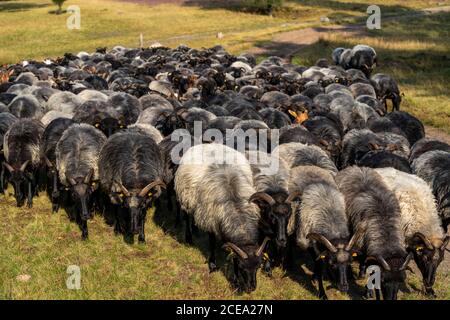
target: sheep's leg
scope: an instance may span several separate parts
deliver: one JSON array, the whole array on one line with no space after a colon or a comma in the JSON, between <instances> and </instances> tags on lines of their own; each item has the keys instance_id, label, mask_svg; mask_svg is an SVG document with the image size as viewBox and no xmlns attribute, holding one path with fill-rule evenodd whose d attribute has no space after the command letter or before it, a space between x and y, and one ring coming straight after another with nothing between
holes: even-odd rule
<instances>
[{"instance_id":1,"label":"sheep's leg","mask_svg":"<svg viewBox=\"0 0 450 320\"><path fill-rule=\"evenodd\" d=\"M191 221L191 220L189 216L186 212L184 212L185 224L185 239L186 243L191 244L189 245L193 244L192 236Z\"/></svg>"},{"instance_id":2,"label":"sheep's leg","mask_svg":"<svg viewBox=\"0 0 450 320\"><path fill-rule=\"evenodd\" d=\"M141 217L141 219L139 229L138 242L141 243L145 243L145 217Z\"/></svg>"},{"instance_id":3,"label":"sheep's leg","mask_svg":"<svg viewBox=\"0 0 450 320\"><path fill-rule=\"evenodd\" d=\"M376 300L379 301L377 300L381 300L381 294L380 289L375 289Z\"/></svg>"},{"instance_id":4,"label":"sheep's leg","mask_svg":"<svg viewBox=\"0 0 450 320\"><path fill-rule=\"evenodd\" d=\"M176 228L179 224L181 219L181 207L177 202L176 205L176 213L175 222L175 226Z\"/></svg>"},{"instance_id":5,"label":"sheep's leg","mask_svg":"<svg viewBox=\"0 0 450 320\"><path fill-rule=\"evenodd\" d=\"M28 195L27 204L28 208L32 208L33 202L33 193L32 189L33 189L32 183L30 180L28 183Z\"/></svg>"},{"instance_id":6,"label":"sheep's leg","mask_svg":"<svg viewBox=\"0 0 450 320\"><path fill-rule=\"evenodd\" d=\"M4 180L5 170L3 164L2 167L0 177L0 193L4 194Z\"/></svg>"},{"instance_id":7,"label":"sheep's leg","mask_svg":"<svg viewBox=\"0 0 450 320\"><path fill-rule=\"evenodd\" d=\"M59 195L58 184L58 180L56 172L53 175L52 202L52 212L54 213L58 212L59 208Z\"/></svg>"},{"instance_id":8,"label":"sheep's leg","mask_svg":"<svg viewBox=\"0 0 450 320\"><path fill-rule=\"evenodd\" d=\"M391 100L392 100L393 105L393 109L397 111L401 110L400 109L401 97L397 94L393 94L393 96Z\"/></svg>"},{"instance_id":9,"label":"sheep's leg","mask_svg":"<svg viewBox=\"0 0 450 320\"><path fill-rule=\"evenodd\" d=\"M80 225L82 233L82 240L87 240L88 238L88 231L87 220L85 220L81 219L81 223Z\"/></svg>"},{"instance_id":10,"label":"sheep's leg","mask_svg":"<svg viewBox=\"0 0 450 320\"><path fill-rule=\"evenodd\" d=\"M216 257L215 253L216 247L216 241L215 234L213 233L209 233L209 243L210 255L208 261L208 265L210 273L218 270L216 262Z\"/></svg>"},{"instance_id":11,"label":"sheep's leg","mask_svg":"<svg viewBox=\"0 0 450 320\"><path fill-rule=\"evenodd\" d=\"M359 261L359 272L358 279L363 279L365 278L366 270L366 265L364 260L362 259L364 258L360 258Z\"/></svg>"},{"instance_id":12,"label":"sheep's leg","mask_svg":"<svg viewBox=\"0 0 450 320\"><path fill-rule=\"evenodd\" d=\"M314 272L314 274L317 274L318 285L319 289L319 298L325 300L327 300L328 299L324 289L323 282L323 270L324 266L322 260L321 261L320 259L315 261Z\"/></svg>"}]
</instances>

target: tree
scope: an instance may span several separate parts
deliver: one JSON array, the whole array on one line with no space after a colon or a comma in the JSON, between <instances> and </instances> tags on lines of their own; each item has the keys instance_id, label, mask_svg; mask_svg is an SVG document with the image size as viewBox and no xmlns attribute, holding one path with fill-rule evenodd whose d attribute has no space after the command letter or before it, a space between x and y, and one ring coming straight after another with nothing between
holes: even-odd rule
<instances>
[{"instance_id":1,"label":"tree","mask_svg":"<svg viewBox=\"0 0 450 320\"><path fill-rule=\"evenodd\" d=\"M53 3L58 6L58 10L56 12L57 14L61 14L62 12L62 7L63 3L67 0L52 0Z\"/></svg>"},{"instance_id":2,"label":"tree","mask_svg":"<svg viewBox=\"0 0 450 320\"><path fill-rule=\"evenodd\" d=\"M283 6L283 0L254 0L255 4L258 8L262 10L266 13L270 15L272 15L273 11Z\"/></svg>"}]
</instances>

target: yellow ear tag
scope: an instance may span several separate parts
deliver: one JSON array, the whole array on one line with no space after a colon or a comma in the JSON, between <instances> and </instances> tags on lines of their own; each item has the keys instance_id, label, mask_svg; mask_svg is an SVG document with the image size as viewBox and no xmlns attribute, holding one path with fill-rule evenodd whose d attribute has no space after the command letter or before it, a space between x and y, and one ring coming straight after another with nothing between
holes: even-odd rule
<instances>
[{"instance_id":1,"label":"yellow ear tag","mask_svg":"<svg viewBox=\"0 0 450 320\"><path fill-rule=\"evenodd\" d=\"M269 261L270 259L267 253L264 253L263 256L264 261Z\"/></svg>"},{"instance_id":2,"label":"yellow ear tag","mask_svg":"<svg viewBox=\"0 0 450 320\"><path fill-rule=\"evenodd\" d=\"M95 187L96 185L95 181L94 183L93 181L91 184L92 187Z\"/></svg>"},{"instance_id":3,"label":"yellow ear tag","mask_svg":"<svg viewBox=\"0 0 450 320\"><path fill-rule=\"evenodd\" d=\"M100 124L101 123L96 123L95 126L97 128L99 128Z\"/></svg>"},{"instance_id":4,"label":"yellow ear tag","mask_svg":"<svg viewBox=\"0 0 450 320\"><path fill-rule=\"evenodd\" d=\"M65 191L68 191L70 189L67 187L65 187Z\"/></svg>"},{"instance_id":5,"label":"yellow ear tag","mask_svg":"<svg viewBox=\"0 0 450 320\"><path fill-rule=\"evenodd\" d=\"M321 255L320 258L321 259L323 260L327 257L325 255Z\"/></svg>"},{"instance_id":6,"label":"yellow ear tag","mask_svg":"<svg viewBox=\"0 0 450 320\"><path fill-rule=\"evenodd\" d=\"M358 254L354 252L352 255L352 257L357 257L358 255Z\"/></svg>"},{"instance_id":7,"label":"yellow ear tag","mask_svg":"<svg viewBox=\"0 0 450 320\"><path fill-rule=\"evenodd\" d=\"M420 246L416 248L416 251L419 252L423 250L423 248L424 247Z\"/></svg>"},{"instance_id":8,"label":"yellow ear tag","mask_svg":"<svg viewBox=\"0 0 450 320\"><path fill-rule=\"evenodd\" d=\"M120 128L123 129L125 127L122 125L120 125Z\"/></svg>"},{"instance_id":9,"label":"yellow ear tag","mask_svg":"<svg viewBox=\"0 0 450 320\"><path fill-rule=\"evenodd\" d=\"M119 193L119 197L122 198L124 197L124 194L123 193Z\"/></svg>"},{"instance_id":10,"label":"yellow ear tag","mask_svg":"<svg viewBox=\"0 0 450 320\"><path fill-rule=\"evenodd\" d=\"M153 195L150 191L148 194L149 198L150 197Z\"/></svg>"}]
</instances>

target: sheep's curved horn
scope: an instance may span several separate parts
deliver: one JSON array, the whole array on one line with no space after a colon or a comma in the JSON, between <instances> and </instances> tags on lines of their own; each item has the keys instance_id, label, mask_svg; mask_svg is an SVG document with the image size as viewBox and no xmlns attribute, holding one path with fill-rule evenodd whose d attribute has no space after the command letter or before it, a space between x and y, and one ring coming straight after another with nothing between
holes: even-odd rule
<instances>
[{"instance_id":1,"label":"sheep's curved horn","mask_svg":"<svg viewBox=\"0 0 450 320\"><path fill-rule=\"evenodd\" d=\"M22 165L20 168L20 171L23 172L24 172L30 161L28 160L26 160Z\"/></svg>"},{"instance_id":2,"label":"sheep's curved horn","mask_svg":"<svg viewBox=\"0 0 450 320\"><path fill-rule=\"evenodd\" d=\"M443 243L440 249L443 251L445 250L450 251L447 248L447 246L450 241L450 236L448 235L443 239Z\"/></svg>"},{"instance_id":3,"label":"sheep's curved horn","mask_svg":"<svg viewBox=\"0 0 450 320\"><path fill-rule=\"evenodd\" d=\"M359 240L362 236L364 231L362 228L358 228L358 229L352 237L349 242L345 248L346 251L350 251Z\"/></svg>"},{"instance_id":4,"label":"sheep's curved horn","mask_svg":"<svg viewBox=\"0 0 450 320\"><path fill-rule=\"evenodd\" d=\"M417 237L421 239L425 245L429 250L434 250L434 247L428 238L423 234L419 232L416 232L413 237Z\"/></svg>"},{"instance_id":5,"label":"sheep's curved horn","mask_svg":"<svg viewBox=\"0 0 450 320\"><path fill-rule=\"evenodd\" d=\"M255 254L257 257L261 256L265 248L267 243L270 239L269 237L265 237L262 244L261 245L258 249Z\"/></svg>"},{"instance_id":6,"label":"sheep's curved horn","mask_svg":"<svg viewBox=\"0 0 450 320\"><path fill-rule=\"evenodd\" d=\"M310 233L305 237L310 240L314 240L319 242L323 244L329 251L335 253L338 251L337 249L327 238L320 234L316 233Z\"/></svg>"},{"instance_id":7,"label":"sheep's curved horn","mask_svg":"<svg viewBox=\"0 0 450 320\"><path fill-rule=\"evenodd\" d=\"M68 178L69 183L72 185L76 185L77 184L75 180L72 178Z\"/></svg>"},{"instance_id":8,"label":"sheep's curved horn","mask_svg":"<svg viewBox=\"0 0 450 320\"><path fill-rule=\"evenodd\" d=\"M402 271L407 269L409 263L413 257L413 253L411 251L406 258L405 262L403 264L400 268L401 269L398 269Z\"/></svg>"},{"instance_id":9,"label":"sheep's curved horn","mask_svg":"<svg viewBox=\"0 0 450 320\"><path fill-rule=\"evenodd\" d=\"M229 248L231 249L243 259L248 259L248 255L244 251L234 244L230 242L226 242L223 247L225 248Z\"/></svg>"},{"instance_id":10,"label":"sheep's curved horn","mask_svg":"<svg viewBox=\"0 0 450 320\"><path fill-rule=\"evenodd\" d=\"M129 197L131 194L130 193L123 185L120 181L115 182L117 183L121 190L123 194L127 197Z\"/></svg>"},{"instance_id":11,"label":"sheep's curved horn","mask_svg":"<svg viewBox=\"0 0 450 320\"><path fill-rule=\"evenodd\" d=\"M165 189L166 188L166 184L160 179L158 179L149 184L140 191L139 195L140 197L144 197L149 191L155 187L161 187Z\"/></svg>"},{"instance_id":12,"label":"sheep's curved horn","mask_svg":"<svg viewBox=\"0 0 450 320\"><path fill-rule=\"evenodd\" d=\"M256 192L249 198L249 202L254 202L258 200L262 200L266 202L271 206L275 204L275 200L268 194L264 192Z\"/></svg>"},{"instance_id":13,"label":"sheep's curved horn","mask_svg":"<svg viewBox=\"0 0 450 320\"><path fill-rule=\"evenodd\" d=\"M285 202L289 204L295 199L298 197L300 197L302 194L302 192L298 191L294 191L296 192L291 193L288 197Z\"/></svg>"},{"instance_id":14,"label":"sheep's curved horn","mask_svg":"<svg viewBox=\"0 0 450 320\"><path fill-rule=\"evenodd\" d=\"M5 161L3 164L6 169L11 173L15 171L13 167L7 163Z\"/></svg>"},{"instance_id":15,"label":"sheep's curved horn","mask_svg":"<svg viewBox=\"0 0 450 320\"><path fill-rule=\"evenodd\" d=\"M384 270L389 271L391 271L391 269L389 265L383 257L379 256L370 256L366 258L365 263L366 263L371 260L375 260L376 261L382 266Z\"/></svg>"},{"instance_id":16,"label":"sheep's curved horn","mask_svg":"<svg viewBox=\"0 0 450 320\"><path fill-rule=\"evenodd\" d=\"M49 168L53 168L53 164L51 162L47 157L48 156L44 156L44 160L46 164Z\"/></svg>"},{"instance_id":17,"label":"sheep's curved horn","mask_svg":"<svg viewBox=\"0 0 450 320\"><path fill-rule=\"evenodd\" d=\"M83 182L86 184L88 184L90 181L93 175L94 171L95 170L91 168L90 172L87 174Z\"/></svg>"}]
</instances>

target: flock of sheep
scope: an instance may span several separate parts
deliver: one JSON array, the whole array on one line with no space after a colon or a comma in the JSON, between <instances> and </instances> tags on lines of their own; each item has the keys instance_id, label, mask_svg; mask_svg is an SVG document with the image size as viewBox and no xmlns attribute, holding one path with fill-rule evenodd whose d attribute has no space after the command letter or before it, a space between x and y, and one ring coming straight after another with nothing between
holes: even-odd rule
<instances>
[{"instance_id":1,"label":"flock of sheep","mask_svg":"<svg viewBox=\"0 0 450 320\"><path fill-rule=\"evenodd\" d=\"M192 227L209 234L210 253L208 264L210 271L216 270L216 238L232 255L233 285L247 293L256 289L256 273L260 267L270 276L272 266L291 264L294 246L309 251L314 262L314 277L318 282L320 298L327 299L321 278L324 270L339 290L348 292L352 261L359 261L361 278L365 275L367 265L378 265L381 271L381 289L375 289L376 298L395 299L405 280L410 261L414 260L423 277L424 293L432 295L437 268L442 261L450 238L446 233L450 218L450 145L425 137L424 127L418 119L400 109L401 95L394 79L386 74L371 75L377 61L376 51L364 44L350 49L340 48L333 51L331 64L325 58L310 67L289 64L277 57L269 57L258 64L252 55L231 56L221 46L199 50L182 46L172 49L162 47L131 49L118 46L109 51L101 48L94 53L68 54L54 61L28 61L3 67L0 72L0 132L3 145L0 192L12 184L17 205L30 207L39 191L47 191L55 213L61 206L80 227L83 240L89 236L87 222L95 213L102 214L109 225L128 242L145 240L145 221L148 208L165 202L170 212L175 210L177 225L185 219L186 241L192 243ZM244 149L239 149L229 137L249 130L271 133L258 136L258 142L246 141ZM199 121L203 131L214 129L228 138L225 142L194 134ZM236 163L216 162L216 154L231 156ZM183 151L176 154L180 141L173 137L181 130L183 134ZM277 171L266 170L271 163L277 163ZM392 100L393 110L388 112L387 100ZM201 156L201 164L188 161Z\"/></svg>"}]
</instances>

